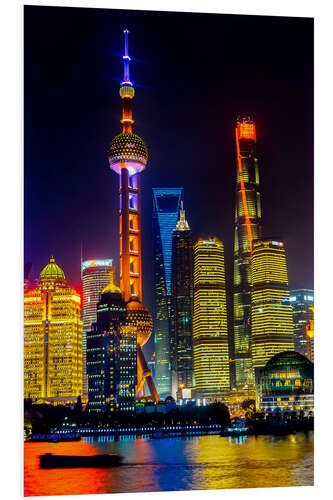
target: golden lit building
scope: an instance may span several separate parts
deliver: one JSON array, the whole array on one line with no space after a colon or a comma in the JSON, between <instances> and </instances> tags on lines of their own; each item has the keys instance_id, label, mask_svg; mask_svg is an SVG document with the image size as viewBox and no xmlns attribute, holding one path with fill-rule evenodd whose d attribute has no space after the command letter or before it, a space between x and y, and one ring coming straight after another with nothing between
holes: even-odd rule
<instances>
[{"instance_id":1,"label":"golden lit building","mask_svg":"<svg viewBox=\"0 0 333 500\"><path fill-rule=\"evenodd\" d=\"M312 306L313 307L309 307L309 309L312 314L312 320L311 318L306 326L306 356L313 364L314 362L314 307Z\"/></svg>"},{"instance_id":2,"label":"golden lit building","mask_svg":"<svg viewBox=\"0 0 333 500\"><path fill-rule=\"evenodd\" d=\"M195 388L196 396L209 399L217 397L230 389L228 336L225 281L224 250L223 243L215 237L207 240L199 239L194 248L194 306L193 329L193 347L195 382Z\"/></svg>"},{"instance_id":3,"label":"golden lit building","mask_svg":"<svg viewBox=\"0 0 333 500\"><path fill-rule=\"evenodd\" d=\"M75 290L67 285L63 270L57 264L52 256L49 262L42 270L40 276L39 286L26 293L24 299L24 397L40 400L46 400L55 404L74 402L82 392L83 378L82 355L82 322L80 318L80 308L81 298Z\"/></svg>"},{"instance_id":4,"label":"golden lit building","mask_svg":"<svg viewBox=\"0 0 333 500\"><path fill-rule=\"evenodd\" d=\"M254 242L251 263L252 286L251 297L251 350L254 373L257 379L260 369L264 367L269 359L283 351L294 351L293 330L293 316L292 307L289 300L288 279L285 250L282 242L269 240L259 240Z\"/></svg>"}]
</instances>

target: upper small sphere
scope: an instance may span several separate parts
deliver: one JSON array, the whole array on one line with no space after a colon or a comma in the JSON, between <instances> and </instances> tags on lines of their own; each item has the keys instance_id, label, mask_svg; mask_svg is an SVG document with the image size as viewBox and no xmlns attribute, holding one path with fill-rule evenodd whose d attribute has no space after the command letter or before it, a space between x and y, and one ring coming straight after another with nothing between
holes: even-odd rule
<instances>
[{"instance_id":1,"label":"upper small sphere","mask_svg":"<svg viewBox=\"0 0 333 500\"><path fill-rule=\"evenodd\" d=\"M124 132L119 134L112 140L108 155L110 167L120 175L122 164L125 164L129 172L129 175L133 175L142 171L146 166L148 159L148 151L144 142L140 137L133 133Z\"/></svg>"},{"instance_id":2,"label":"upper small sphere","mask_svg":"<svg viewBox=\"0 0 333 500\"><path fill-rule=\"evenodd\" d=\"M65 280L65 275L62 269L55 263L55 258L51 257L48 264L43 268L40 274L40 280L44 281Z\"/></svg>"}]
</instances>

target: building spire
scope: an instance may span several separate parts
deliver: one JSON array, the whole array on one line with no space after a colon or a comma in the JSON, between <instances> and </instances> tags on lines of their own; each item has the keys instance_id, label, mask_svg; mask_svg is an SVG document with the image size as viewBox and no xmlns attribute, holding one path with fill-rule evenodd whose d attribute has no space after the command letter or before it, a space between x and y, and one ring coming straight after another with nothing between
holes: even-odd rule
<instances>
[{"instance_id":1,"label":"building spire","mask_svg":"<svg viewBox=\"0 0 333 500\"><path fill-rule=\"evenodd\" d=\"M114 268L112 265L110 268L109 280L109 284L102 290L103 295L105 293L121 293L121 291L119 287L115 285L115 275Z\"/></svg>"},{"instance_id":2,"label":"building spire","mask_svg":"<svg viewBox=\"0 0 333 500\"><path fill-rule=\"evenodd\" d=\"M128 85L132 86L132 82L130 80L130 76L129 63L131 59L128 53L128 38L129 30L125 28L124 32L125 38L124 53L123 57L124 63L124 81L123 79L122 85Z\"/></svg>"},{"instance_id":3,"label":"building spire","mask_svg":"<svg viewBox=\"0 0 333 500\"><path fill-rule=\"evenodd\" d=\"M179 219L175 228L175 230L180 231L189 231L190 229L190 227L185 217L185 211L183 208L183 202L181 199L181 205Z\"/></svg>"},{"instance_id":4,"label":"building spire","mask_svg":"<svg viewBox=\"0 0 333 500\"><path fill-rule=\"evenodd\" d=\"M131 59L128 53L128 36L129 30L125 28L124 32L125 38L124 53L123 57L124 65L124 78L121 84L120 91L120 95L122 99L122 117L121 122L123 126L123 133L132 133L132 125L134 122L132 115L132 100L135 93L133 85L130 80L130 76L129 63Z\"/></svg>"}]
</instances>

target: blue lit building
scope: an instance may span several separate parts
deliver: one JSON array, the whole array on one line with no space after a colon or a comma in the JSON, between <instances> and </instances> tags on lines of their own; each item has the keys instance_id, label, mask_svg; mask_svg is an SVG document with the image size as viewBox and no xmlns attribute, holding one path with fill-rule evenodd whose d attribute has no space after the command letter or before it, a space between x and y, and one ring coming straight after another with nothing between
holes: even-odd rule
<instances>
[{"instance_id":1,"label":"blue lit building","mask_svg":"<svg viewBox=\"0 0 333 500\"><path fill-rule=\"evenodd\" d=\"M313 313L309 308L314 306L314 290L310 289L299 289L290 291L290 301L293 311L294 339L295 351L306 357L306 347L307 343L306 332L306 326L313 317Z\"/></svg>"},{"instance_id":2,"label":"blue lit building","mask_svg":"<svg viewBox=\"0 0 333 500\"><path fill-rule=\"evenodd\" d=\"M170 346L172 325L171 324L171 304L172 260L172 242L173 232L179 219L181 203L183 200L183 188L153 188L153 270L154 292L154 326L155 358L155 381L159 395L164 398L171 394L171 373Z\"/></svg>"}]
</instances>

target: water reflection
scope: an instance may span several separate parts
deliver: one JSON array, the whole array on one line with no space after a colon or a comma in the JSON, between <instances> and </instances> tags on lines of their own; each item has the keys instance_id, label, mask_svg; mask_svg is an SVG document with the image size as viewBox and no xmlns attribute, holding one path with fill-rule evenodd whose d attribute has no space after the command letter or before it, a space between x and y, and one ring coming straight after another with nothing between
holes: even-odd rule
<instances>
[{"instance_id":1,"label":"water reflection","mask_svg":"<svg viewBox=\"0 0 333 500\"><path fill-rule=\"evenodd\" d=\"M111 436L85 437L81 442L65 443L25 443L25 496L40 495L79 494L204 489L313 485L313 433L295 435L277 437L271 436L248 437L244 436L233 438L214 436L193 436L151 440L148 436L120 436L116 438ZM81 469L39 470L39 455L48 452L59 454L91 455L98 453L118 453L125 458L122 466L112 469L85 469L83 474Z\"/></svg>"}]
</instances>

